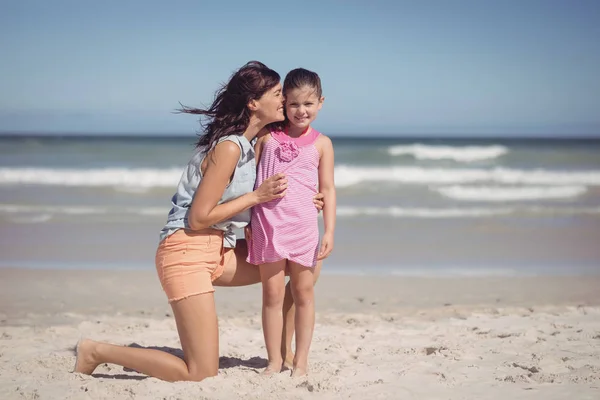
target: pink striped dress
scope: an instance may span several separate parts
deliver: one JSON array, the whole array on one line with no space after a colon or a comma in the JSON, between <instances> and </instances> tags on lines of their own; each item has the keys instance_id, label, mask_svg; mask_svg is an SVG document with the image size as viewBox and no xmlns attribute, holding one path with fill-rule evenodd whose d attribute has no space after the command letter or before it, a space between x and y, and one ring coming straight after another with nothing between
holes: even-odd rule
<instances>
[{"instance_id":1,"label":"pink striped dress","mask_svg":"<svg viewBox=\"0 0 600 400\"><path fill-rule=\"evenodd\" d=\"M284 173L288 181L287 194L282 198L260 204L252 208L251 225L252 235L249 245L247 262L258 265L286 259L307 267L315 267L319 243L318 212L313 202L313 198L318 188L318 179L319 153L314 144L321 133L309 127L309 132L297 138L292 138L282 131L273 131L263 147L258 167L255 188L259 187L264 180L277 173Z\"/></svg>"}]
</instances>

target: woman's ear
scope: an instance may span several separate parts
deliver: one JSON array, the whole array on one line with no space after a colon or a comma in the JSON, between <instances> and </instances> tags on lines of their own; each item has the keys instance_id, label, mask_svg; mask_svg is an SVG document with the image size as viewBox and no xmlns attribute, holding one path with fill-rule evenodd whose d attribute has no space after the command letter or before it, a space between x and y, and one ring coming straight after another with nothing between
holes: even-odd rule
<instances>
[{"instance_id":1,"label":"woman's ear","mask_svg":"<svg viewBox=\"0 0 600 400\"><path fill-rule=\"evenodd\" d=\"M250 111L257 111L259 106L257 101L254 99L253 99L248 102L247 106Z\"/></svg>"}]
</instances>

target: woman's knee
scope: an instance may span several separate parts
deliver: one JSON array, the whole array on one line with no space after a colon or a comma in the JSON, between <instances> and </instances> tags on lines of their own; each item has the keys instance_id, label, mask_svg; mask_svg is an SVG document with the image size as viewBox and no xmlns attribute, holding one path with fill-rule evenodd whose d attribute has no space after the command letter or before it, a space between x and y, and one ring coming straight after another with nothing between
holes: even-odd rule
<instances>
[{"instance_id":1,"label":"woman's knee","mask_svg":"<svg viewBox=\"0 0 600 400\"><path fill-rule=\"evenodd\" d=\"M190 367L189 370L187 380L190 381L194 381L198 382L210 377L218 376L218 365L215 366Z\"/></svg>"}]
</instances>

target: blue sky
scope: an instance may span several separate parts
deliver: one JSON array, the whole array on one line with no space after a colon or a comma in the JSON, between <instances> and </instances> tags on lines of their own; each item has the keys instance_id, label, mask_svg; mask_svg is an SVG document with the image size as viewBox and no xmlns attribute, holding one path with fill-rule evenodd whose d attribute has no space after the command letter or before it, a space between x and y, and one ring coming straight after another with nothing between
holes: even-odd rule
<instances>
[{"instance_id":1,"label":"blue sky","mask_svg":"<svg viewBox=\"0 0 600 400\"><path fill-rule=\"evenodd\" d=\"M284 75L288 70L300 66L317 71L322 78L326 100L315 126L331 135L581 135L600 135L600 0L538 0L340 1L331 0L309 1L92 1L4 1L0 14L0 131L42 132L193 133L198 127L194 116L172 115L179 102L196 107L210 102L217 87L248 60L260 60Z\"/></svg>"}]
</instances>

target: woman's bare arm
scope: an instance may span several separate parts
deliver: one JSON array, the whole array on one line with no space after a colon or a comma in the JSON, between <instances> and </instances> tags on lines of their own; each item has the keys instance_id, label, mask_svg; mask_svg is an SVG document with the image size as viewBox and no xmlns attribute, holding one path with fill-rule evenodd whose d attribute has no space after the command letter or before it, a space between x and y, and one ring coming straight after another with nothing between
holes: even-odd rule
<instances>
[{"instance_id":1,"label":"woman's bare arm","mask_svg":"<svg viewBox=\"0 0 600 400\"><path fill-rule=\"evenodd\" d=\"M264 182L259 189L245 194L233 200L221 204L217 204L221 198L230 179L233 175L241 153L240 148L234 143L229 140L218 144L207 157L207 165L197 191L192 202L188 218L188 223L191 229L196 230L203 229L227 219L260 203L284 196L287 182L282 174L274 175Z\"/></svg>"}]
</instances>

